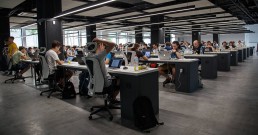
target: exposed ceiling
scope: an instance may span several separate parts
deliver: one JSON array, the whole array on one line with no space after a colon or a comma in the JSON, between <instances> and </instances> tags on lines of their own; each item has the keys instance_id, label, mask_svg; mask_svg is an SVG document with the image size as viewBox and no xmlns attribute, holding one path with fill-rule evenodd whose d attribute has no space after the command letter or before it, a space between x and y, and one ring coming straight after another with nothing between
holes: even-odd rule
<instances>
[{"instance_id":1,"label":"exposed ceiling","mask_svg":"<svg viewBox=\"0 0 258 135\"><path fill-rule=\"evenodd\" d=\"M148 30L152 24L150 20L150 17L156 14L160 16L164 15L164 19L163 23L168 32L175 32L188 33L194 30L198 30L210 32L220 33L251 32L242 27L246 24L253 24L258 23L258 4L257 0L180 0L117 0L104 5L86 9L82 11L69 15L61 17L63 21L63 29L85 29L85 26L96 24L97 26L97 30L133 30L137 27L144 27ZM0 0L0 14L8 13L11 17L10 20L12 28L21 27L36 22L36 7L35 0ZM77 9L80 7L97 4L105 0L62 0L62 11L65 12L69 10ZM191 27L198 27L194 29Z\"/></svg>"}]
</instances>

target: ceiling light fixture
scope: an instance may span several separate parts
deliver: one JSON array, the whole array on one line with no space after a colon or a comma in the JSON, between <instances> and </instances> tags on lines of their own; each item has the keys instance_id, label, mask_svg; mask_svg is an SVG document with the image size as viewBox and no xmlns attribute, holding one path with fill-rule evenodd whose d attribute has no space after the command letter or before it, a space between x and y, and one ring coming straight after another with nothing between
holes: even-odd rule
<instances>
[{"instance_id":1,"label":"ceiling light fixture","mask_svg":"<svg viewBox=\"0 0 258 135\"><path fill-rule=\"evenodd\" d=\"M112 2L117 0L109 0L107 1L93 5L82 8L75 10L65 13L63 13L59 15L54 17L54 18L58 18L68 15L78 12L88 9L98 6L99 6Z\"/></svg>"},{"instance_id":2,"label":"ceiling light fixture","mask_svg":"<svg viewBox=\"0 0 258 135\"><path fill-rule=\"evenodd\" d=\"M34 23L21 27L22 29L28 27L32 26L37 24L38 23Z\"/></svg>"}]
</instances>

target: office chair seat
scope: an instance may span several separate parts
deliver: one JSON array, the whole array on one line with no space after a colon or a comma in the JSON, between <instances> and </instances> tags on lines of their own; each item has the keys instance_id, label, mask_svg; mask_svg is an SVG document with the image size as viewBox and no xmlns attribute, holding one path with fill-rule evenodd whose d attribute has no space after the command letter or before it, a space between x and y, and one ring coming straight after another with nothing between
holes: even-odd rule
<instances>
[{"instance_id":1,"label":"office chair seat","mask_svg":"<svg viewBox=\"0 0 258 135\"><path fill-rule=\"evenodd\" d=\"M11 72L14 71L15 73L13 78L10 78L4 81L4 83L8 83L6 82L11 81L11 83L14 83L15 80L23 80L25 83L25 78L29 78L28 77L18 76L18 74L20 70L18 64L14 65L13 64L11 68Z\"/></svg>"}]
</instances>

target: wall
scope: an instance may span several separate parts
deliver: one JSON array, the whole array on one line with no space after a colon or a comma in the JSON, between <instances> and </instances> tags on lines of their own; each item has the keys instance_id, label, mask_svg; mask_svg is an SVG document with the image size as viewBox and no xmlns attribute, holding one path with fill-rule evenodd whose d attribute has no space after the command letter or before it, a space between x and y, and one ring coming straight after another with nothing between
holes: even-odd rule
<instances>
[{"instance_id":1,"label":"wall","mask_svg":"<svg viewBox=\"0 0 258 135\"><path fill-rule=\"evenodd\" d=\"M256 47L258 43L258 24L254 24L256 25L246 25L245 27L250 30L254 31L256 33L246 33L245 36L245 44L248 46L255 46Z\"/></svg>"},{"instance_id":2,"label":"wall","mask_svg":"<svg viewBox=\"0 0 258 135\"><path fill-rule=\"evenodd\" d=\"M235 41L237 43L239 40L244 41L245 41L245 34L221 34L219 35L220 43L221 45L223 41ZM179 36L178 37L179 41L186 41L192 44L191 41L192 43L192 37L191 35L181 36L183 35ZM211 34L206 34L208 35L203 35L201 36L201 40L206 42L209 41L213 42L213 35Z\"/></svg>"}]
</instances>

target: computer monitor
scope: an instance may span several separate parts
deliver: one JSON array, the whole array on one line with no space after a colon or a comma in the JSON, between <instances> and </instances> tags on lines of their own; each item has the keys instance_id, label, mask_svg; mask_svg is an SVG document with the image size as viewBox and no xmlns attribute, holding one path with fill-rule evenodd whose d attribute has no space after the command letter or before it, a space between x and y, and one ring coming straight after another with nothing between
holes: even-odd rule
<instances>
[{"instance_id":1,"label":"computer monitor","mask_svg":"<svg viewBox=\"0 0 258 135\"><path fill-rule=\"evenodd\" d=\"M145 54L145 55L148 59L151 55L150 51L146 51Z\"/></svg>"}]
</instances>

